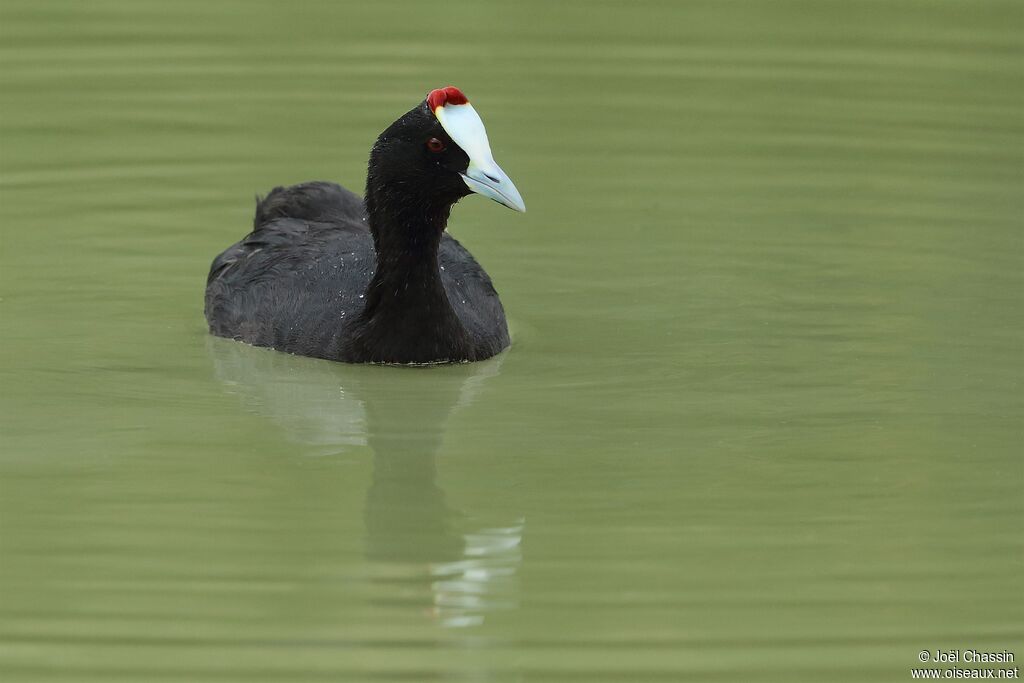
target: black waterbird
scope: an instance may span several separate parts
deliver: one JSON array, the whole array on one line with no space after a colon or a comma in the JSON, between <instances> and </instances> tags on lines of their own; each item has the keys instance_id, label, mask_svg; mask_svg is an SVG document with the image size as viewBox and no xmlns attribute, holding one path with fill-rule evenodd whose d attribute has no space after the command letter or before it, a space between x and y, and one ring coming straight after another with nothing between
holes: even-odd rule
<instances>
[{"instance_id":1,"label":"black waterbird","mask_svg":"<svg viewBox=\"0 0 1024 683\"><path fill-rule=\"evenodd\" d=\"M388 127L378 138L370 153L365 200L337 184L318 181L274 189L257 204L253 232L214 259L206 287L205 313L212 334L296 354L340 361L412 364L474 361L492 357L510 344L504 311L489 277L472 255L445 231L452 205L474 191L520 212L526 208L515 185L493 160L483 123L462 92L452 86L432 91L427 98Z\"/></svg>"}]
</instances>

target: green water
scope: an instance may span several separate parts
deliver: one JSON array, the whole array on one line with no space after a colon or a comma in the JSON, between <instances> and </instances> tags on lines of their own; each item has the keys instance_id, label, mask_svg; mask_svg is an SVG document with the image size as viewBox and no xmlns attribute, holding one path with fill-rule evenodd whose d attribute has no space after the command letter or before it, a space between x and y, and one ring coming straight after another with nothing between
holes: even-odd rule
<instances>
[{"instance_id":1,"label":"green water","mask_svg":"<svg viewBox=\"0 0 1024 683\"><path fill-rule=\"evenodd\" d=\"M1024 465L1021 460L1024 314L1024 12L1018 2L378 2L65 2L0 0L0 402L0 679L7 681L907 681L921 649L1024 650ZM208 338L201 307L209 260L248 230L255 194L278 184L328 178L361 190L368 148L379 131L438 85L463 87L487 123L496 158L522 191L530 211L521 216L475 196L456 207L450 228L490 271L511 318L513 348L489 363L427 370L340 366Z\"/></svg>"}]
</instances>

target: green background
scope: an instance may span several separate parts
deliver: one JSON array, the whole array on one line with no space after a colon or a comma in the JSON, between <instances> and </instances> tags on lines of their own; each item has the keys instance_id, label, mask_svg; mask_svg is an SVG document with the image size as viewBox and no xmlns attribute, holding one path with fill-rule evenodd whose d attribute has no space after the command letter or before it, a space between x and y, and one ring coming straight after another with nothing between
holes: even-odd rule
<instances>
[{"instance_id":1,"label":"green background","mask_svg":"<svg viewBox=\"0 0 1024 683\"><path fill-rule=\"evenodd\" d=\"M0 0L0 677L5 681L894 681L907 679L921 649L1024 650L1023 407L1024 7L1018 1L836 2L67 2ZM530 211L521 216L475 196L456 206L449 228L490 271L511 318L513 348L488 363L424 370L341 366L207 338L201 306L209 260L249 230L254 196L278 184L329 178L361 192L368 149L379 132L436 86L464 88L487 124L496 159L520 187Z\"/></svg>"}]
</instances>

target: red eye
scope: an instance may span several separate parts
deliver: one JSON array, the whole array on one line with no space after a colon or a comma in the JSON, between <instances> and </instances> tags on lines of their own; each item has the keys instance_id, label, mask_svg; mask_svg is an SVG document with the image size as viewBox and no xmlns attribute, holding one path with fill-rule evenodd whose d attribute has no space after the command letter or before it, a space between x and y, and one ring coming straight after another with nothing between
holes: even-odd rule
<instances>
[{"instance_id":1,"label":"red eye","mask_svg":"<svg viewBox=\"0 0 1024 683\"><path fill-rule=\"evenodd\" d=\"M444 151L446 147L444 142L437 138L430 138L426 144L427 148L432 152L437 153Z\"/></svg>"}]
</instances>

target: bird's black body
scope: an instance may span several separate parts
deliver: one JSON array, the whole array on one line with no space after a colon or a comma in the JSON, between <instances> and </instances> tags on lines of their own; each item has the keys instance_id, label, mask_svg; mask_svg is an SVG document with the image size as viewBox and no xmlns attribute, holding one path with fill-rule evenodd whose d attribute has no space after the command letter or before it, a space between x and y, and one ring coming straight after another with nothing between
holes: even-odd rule
<instances>
[{"instance_id":1,"label":"bird's black body","mask_svg":"<svg viewBox=\"0 0 1024 683\"><path fill-rule=\"evenodd\" d=\"M468 157L444 132L424 103L406 114L381 135L371 153L366 200L334 183L312 182L274 190L257 204L253 232L214 259L207 282L205 312L212 334L297 354L346 362L421 363L473 361L491 357L510 344L504 312L490 279L468 251L444 230L452 204L469 192L458 173L468 165ZM421 148L424 135L445 139L449 146L442 156Z\"/></svg>"}]
</instances>

